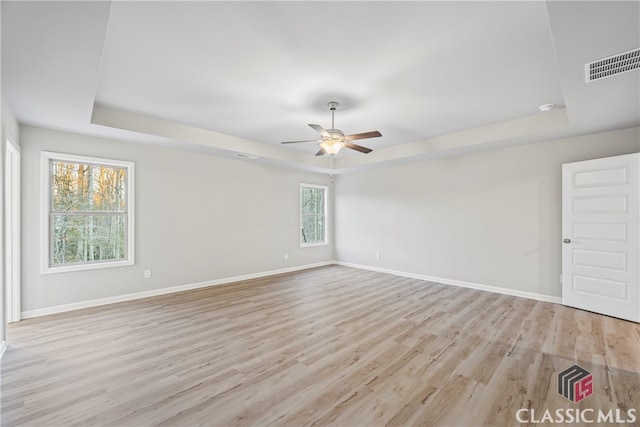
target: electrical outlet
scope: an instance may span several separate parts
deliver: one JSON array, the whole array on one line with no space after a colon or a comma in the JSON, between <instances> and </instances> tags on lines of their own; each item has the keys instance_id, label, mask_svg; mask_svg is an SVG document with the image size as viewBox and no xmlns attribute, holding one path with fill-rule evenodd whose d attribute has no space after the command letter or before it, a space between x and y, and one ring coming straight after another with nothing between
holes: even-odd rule
<instances>
[{"instance_id":1,"label":"electrical outlet","mask_svg":"<svg viewBox=\"0 0 640 427\"><path fill-rule=\"evenodd\" d=\"M144 270L144 278L146 279L150 279L152 276L152 270Z\"/></svg>"},{"instance_id":2,"label":"electrical outlet","mask_svg":"<svg viewBox=\"0 0 640 427\"><path fill-rule=\"evenodd\" d=\"M375 255L377 260L380 260L381 258L379 251L378 253L377 251Z\"/></svg>"},{"instance_id":3,"label":"electrical outlet","mask_svg":"<svg viewBox=\"0 0 640 427\"><path fill-rule=\"evenodd\" d=\"M288 253L285 253L284 256L284 260L288 260L289 258L289 257Z\"/></svg>"}]
</instances>

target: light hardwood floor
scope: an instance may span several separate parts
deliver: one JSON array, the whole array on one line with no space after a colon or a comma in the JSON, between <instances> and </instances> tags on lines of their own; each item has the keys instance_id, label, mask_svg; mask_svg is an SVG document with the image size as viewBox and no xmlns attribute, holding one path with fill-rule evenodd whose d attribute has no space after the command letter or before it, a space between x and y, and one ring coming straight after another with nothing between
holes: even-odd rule
<instances>
[{"instance_id":1,"label":"light hardwood floor","mask_svg":"<svg viewBox=\"0 0 640 427\"><path fill-rule=\"evenodd\" d=\"M9 325L9 347L1 363L1 422L3 426L224 426L247 425L434 426L519 425L514 414L523 407L539 412L561 408L640 410L640 325L545 302L541 302L337 266L328 267L32 319ZM578 403L572 403L557 393L557 373L576 363L593 374L594 394Z\"/></svg>"}]
</instances>

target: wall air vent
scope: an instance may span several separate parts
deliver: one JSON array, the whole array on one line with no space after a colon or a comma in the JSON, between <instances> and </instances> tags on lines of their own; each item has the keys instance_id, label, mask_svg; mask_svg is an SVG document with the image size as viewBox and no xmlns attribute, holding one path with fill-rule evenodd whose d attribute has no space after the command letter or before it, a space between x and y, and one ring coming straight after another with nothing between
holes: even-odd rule
<instances>
[{"instance_id":1,"label":"wall air vent","mask_svg":"<svg viewBox=\"0 0 640 427\"><path fill-rule=\"evenodd\" d=\"M640 69L640 48L632 50L585 64L585 80L587 83L593 81L634 70Z\"/></svg>"}]
</instances>

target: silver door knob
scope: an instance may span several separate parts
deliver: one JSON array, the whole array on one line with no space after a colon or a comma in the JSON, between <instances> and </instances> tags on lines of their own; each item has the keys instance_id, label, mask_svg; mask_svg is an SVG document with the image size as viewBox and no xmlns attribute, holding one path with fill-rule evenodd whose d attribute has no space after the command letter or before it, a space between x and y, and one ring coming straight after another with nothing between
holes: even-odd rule
<instances>
[{"instance_id":1,"label":"silver door knob","mask_svg":"<svg viewBox=\"0 0 640 427\"><path fill-rule=\"evenodd\" d=\"M567 244L571 242L572 241L568 238L565 238L563 241L563 243Z\"/></svg>"}]
</instances>

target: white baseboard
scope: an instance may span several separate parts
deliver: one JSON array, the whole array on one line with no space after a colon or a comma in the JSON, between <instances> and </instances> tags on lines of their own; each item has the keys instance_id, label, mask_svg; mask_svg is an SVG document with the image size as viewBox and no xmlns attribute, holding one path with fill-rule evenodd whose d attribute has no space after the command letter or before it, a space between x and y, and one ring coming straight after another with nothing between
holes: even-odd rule
<instances>
[{"instance_id":1,"label":"white baseboard","mask_svg":"<svg viewBox=\"0 0 640 427\"><path fill-rule=\"evenodd\" d=\"M561 304L562 298L548 295L510 289L456 280L405 272L365 265L341 262L337 261L335 264L343 266L373 271L391 274L393 275L440 283L491 292L530 299L558 304Z\"/></svg>"},{"instance_id":2,"label":"white baseboard","mask_svg":"<svg viewBox=\"0 0 640 427\"><path fill-rule=\"evenodd\" d=\"M553 303L561 304L561 298L547 295L492 286L424 275L377 267L336 261L327 261L318 263L309 264L293 267L219 279L140 292L61 305L26 311L21 312L21 318L26 319L64 312L151 297L189 290L232 283L252 279L265 277L313 268L329 265L337 265L385 273L405 277L474 289ZM0 352L4 350L0 346Z\"/></svg>"},{"instance_id":3,"label":"white baseboard","mask_svg":"<svg viewBox=\"0 0 640 427\"><path fill-rule=\"evenodd\" d=\"M202 282L182 285L129 294L115 296L61 305L39 309L24 311L21 314L21 319L26 319L81 309L134 300L144 298L174 293L189 290L220 285L281 274L323 266L336 264L335 260L325 262L315 263L275 270L225 278Z\"/></svg>"}]
</instances>

